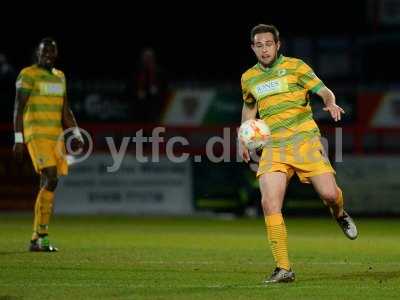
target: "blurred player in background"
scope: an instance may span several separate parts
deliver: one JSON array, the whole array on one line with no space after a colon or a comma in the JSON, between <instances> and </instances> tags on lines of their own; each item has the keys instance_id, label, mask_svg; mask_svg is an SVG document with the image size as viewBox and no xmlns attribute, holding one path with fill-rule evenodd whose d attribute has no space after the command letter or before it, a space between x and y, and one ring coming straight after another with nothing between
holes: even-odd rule
<instances>
[{"instance_id":1,"label":"blurred player in background","mask_svg":"<svg viewBox=\"0 0 400 300\"><path fill-rule=\"evenodd\" d=\"M16 85L16 93L14 115L14 124L15 136L14 153L18 161L22 161L25 143L27 147L35 170L40 176L40 189L35 204L34 215L33 232L29 250L49 252L58 251L55 247L50 244L48 237L48 227L54 201L54 194L58 181L58 176L67 174L68 170L63 135L63 128L72 128L74 137L73 148L82 148L83 140L72 112L69 107L66 94L66 81L63 72L54 68L54 64L58 54L56 40L49 38L45 38L40 42L37 52L37 63L22 70L17 78Z\"/></svg>"},{"instance_id":2,"label":"blurred player in background","mask_svg":"<svg viewBox=\"0 0 400 300\"><path fill-rule=\"evenodd\" d=\"M313 118L309 100L309 93L316 93L321 97L325 105L324 111L328 111L335 121L340 121L343 109L336 104L334 95L331 90L327 88L308 65L299 59L277 55L280 47L279 31L272 25L261 24L254 27L251 32L251 46L259 62L243 74L241 80L244 104L242 111L242 123L251 118L256 118L257 113L269 125L271 132L271 145L263 149L257 175L259 179L268 240L277 266L270 277L265 280L266 283L287 282L294 281L295 275L291 268L288 256L288 245L286 228L281 211L287 185L292 175L296 172L303 183L312 183L324 203L329 206L331 213L348 238L355 239L358 234L356 227L353 221L343 208L343 197L341 189L337 185L334 176L335 172L324 154L324 150L320 140L320 132ZM250 159L249 152L244 145L240 145L240 154L247 163Z\"/></svg>"},{"instance_id":3,"label":"blurred player in background","mask_svg":"<svg viewBox=\"0 0 400 300\"><path fill-rule=\"evenodd\" d=\"M158 62L155 50L151 48L147 48L142 51L139 65L134 75L134 88L135 110L136 115L134 116L136 120L140 120L142 122L160 122L162 118L162 114L168 95L168 85L167 74Z\"/></svg>"}]
</instances>

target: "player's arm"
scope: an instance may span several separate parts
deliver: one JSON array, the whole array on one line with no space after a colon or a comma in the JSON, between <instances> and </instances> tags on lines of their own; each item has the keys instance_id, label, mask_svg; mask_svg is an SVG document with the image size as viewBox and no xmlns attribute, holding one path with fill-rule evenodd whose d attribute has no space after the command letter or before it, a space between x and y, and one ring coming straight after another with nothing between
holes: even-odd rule
<instances>
[{"instance_id":1,"label":"player's arm","mask_svg":"<svg viewBox=\"0 0 400 300\"><path fill-rule=\"evenodd\" d=\"M67 95L65 95L64 98L62 117L63 127L67 129L72 129L72 134L74 138L74 144L75 142L74 148L82 148L83 146L84 141L72 111L70 108Z\"/></svg>"},{"instance_id":2,"label":"player's arm","mask_svg":"<svg viewBox=\"0 0 400 300\"><path fill-rule=\"evenodd\" d=\"M14 110L14 126L15 140L13 150L17 161L22 161L24 150L23 123L23 116L24 110L28 101L34 86L34 79L26 70L22 70L18 76L16 82L16 92Z\"/></svg>"},{"instance_id":3,"label":"player's arm","mask_svg":"<svg viewBox=\"0 0 400 300\"><path fill-rule=\"evenodd\" d=\"M243 123L248 120L251 119L255 119L257 114L257 107L255 103L249 103L245 102L243 105L242 112L241 123Z\"/></svg>"},{"instance_id":4,"label":"player's arm","mask_svg":"<svg viewBox=\"0 0 400 300\"><path fill-rule=\"evenodd\" d=\"M341 120L341 116L342 112L344 114L345 112L341 107L336 104L335 96L333 92L328 88L326 86L322 86L316 93L318 95L322 98L325 105L323 109L324 111L328 111L331 115L334 120L337 121Z\"/></svg>"},{"instance_id":5,"label":"player's arm","mask_svg":"<svg viewBox=\"0 0 400 300\"><path fill-rule=\"evenodd\" d=\"M242 123L250 119L255 119L257 114L257 107L255 103L255 102L250 103L246 102L244 102L242 110L241 123ZM239 143L239 152L244 161L249 163L250 159L249 151L243 143Z\"/></svg>"},{"instance_id":6,"label":"player's arm","mask_svg":"<svg viewBox=\"0 0 400 300\"><path fill-rule=\"evenodd\" d=\"M14 110L14 132L15 138L13 150L17 161L22 161L24 151L23 130L23 112L27 102L29 98L29 94L24 92L22 89L17 88L16 91Z\"/></svg>"},{"instance_id":7,"label":"player's arm","mask_svg":"<svg viewBox=\"0 0 400 300\"><path fill-rule=\"evenodd\" d=\"M323 82L319 79L311 68L307 64L300 60L299 59L299 64L296 70L296 74L298 75L298 83L305 88L310 91L317 94L322 98L325 105L324 110L329 112L334 120L337 121L341 119L341 113L344 113L344 111L341 107L337 105L335 100L335 96L331 90L325 86Z\"/></svg>"},{"instance_id":8,"label":"player's arm","mask_svg":"<svg viewBox=\"0 0 400 300\"><path fill-rule=\"evenodd\" d=\"M257 107L256 102L254 98L250 92L250 90L245 80L242 75L241 81L242 95L243 101L243 104L241 118L241 124L246 121L250 119L255 119L257 114ZM240 143L239 144L239 153L245 162L249 162L250 158L249 151L244 144Z\"/></svg>"}]
</instances>

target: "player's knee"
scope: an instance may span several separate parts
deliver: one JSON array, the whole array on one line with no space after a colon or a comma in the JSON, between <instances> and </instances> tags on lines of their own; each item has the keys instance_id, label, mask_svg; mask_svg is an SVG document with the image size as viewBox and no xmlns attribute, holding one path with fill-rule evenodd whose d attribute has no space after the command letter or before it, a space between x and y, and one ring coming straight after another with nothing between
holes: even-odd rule
<instances>
[{"instance_id":1,"label":"player's knee","mask_svg":"<svg viewBox=\"0 0 400 300\"><path fill-rule=\"evenodd\" d=\"M52 212L53 206L53 199L50 199L42 198L40 202L39 203L39 208L42 214L48 214Z\"/></svg>"},{"instance_id":2,"label":"player's knee","mask_svg":"<svg viewBox=\"0 0 400 300\"><path fill-rule=\"evenodd\" d=\"M327 190L323 191L320 195L321 199L328 205L333 205L337 202L338 196L338 191L335 189L331 189L333 190Z\"/></svg>"},{"instance_id":3,"label":"player's knee","mask_svg":"<svg viewBox=\"0 0 400 300\"><path fill-rule=\"evenodd\" d=\"M58 182L57 168L55 167L47 167L49 168L44 168L42 171L41 176L44 183L45 184L44 187L45 188L50 191L54 191L56 189Z\"/></svg>"},{"instance_id":4,"label":"player's knee","mask_svg":"<svg viewBox=\"0 0 400 300\"><path fill-rule=\"evenodd\" d=\"M279 213L281 211L281 207L280 206L279 201L277 201L271 197L262 196L262 206L265 214L270 215L275 213Z\"/></svg>"},{"instance_id":5,"label":"player's knee","mask_svg":"<svg viewBox=\"0 0 400 300\"><path fill-rule=\"evenodd\" d=\"M50 177L46 177L46 186L45 184L46 189L50 191L54 191L56 189L58 182L58 178L55 176L48 176Z\"/></svg>"}]
</instances>

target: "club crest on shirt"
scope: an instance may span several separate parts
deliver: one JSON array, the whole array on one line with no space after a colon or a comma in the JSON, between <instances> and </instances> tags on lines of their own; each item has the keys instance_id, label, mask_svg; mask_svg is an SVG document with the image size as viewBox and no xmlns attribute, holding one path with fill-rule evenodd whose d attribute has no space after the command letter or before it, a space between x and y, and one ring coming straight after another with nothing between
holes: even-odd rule
<instances>
[{"instance_id":1,"label":"club crest on shirt","mask_svg":"<svg viewBox=\"0 0 400 300\"><path fill-rule=\"evenodd\" d=\"M277 74L278 77L282 77L282 76L286 75L287 71L286 73L286 69L279 69L276 74Z\"/></svg>"}]
</instances>

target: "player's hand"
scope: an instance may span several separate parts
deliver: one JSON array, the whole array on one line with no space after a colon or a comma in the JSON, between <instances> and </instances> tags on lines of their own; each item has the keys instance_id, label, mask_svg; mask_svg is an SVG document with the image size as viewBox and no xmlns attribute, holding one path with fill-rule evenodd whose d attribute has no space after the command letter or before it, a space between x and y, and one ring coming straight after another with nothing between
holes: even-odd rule
<instances>
[{"instance_id":1,"label":"player's hand","mask_svg":"<svg viewBox=\"0 0 400 300\"><path fill-rule=\"evenodd\" d=\"M328 111L331 115L334 120L337 121L341 120L341 116L342 112L344 114L345 112L341 107L335 104L330 104L323 108L324 111Z\"/></svg>"},{"instance_id":2,"label":"player's hand","mask_svg":"<svg viewBox=\"0 0 400 300\"><path fill-rule=\"evenodd\" d=\"M76 153L83 150L84 146L84 142L79 138L75 137L73 139L72 137L71 146L71 150Z\"/></svg>"},{"instance_id":3,"label":"player's hand","mask_svg":"<svg viewBox=\"0 0 400 300\"><path fill-rule=\"evenodd\" d=\"M14 155L15 158L18 163L21 163L23 160L25 149L25 145L22 143L15 143L13 147L13 151Z\"/></svg>"},{"instance_id":4,"label":"player's hand","mask_svg":"<svg viewBox=\"0 0 400 300\"><path fill-rule=\"evenodd\" d=\"M245 145L241 142L239 142L239 153L240 155L247 164L250 160L250 156L249 151Z\"/></svg>"}]
</instances>

